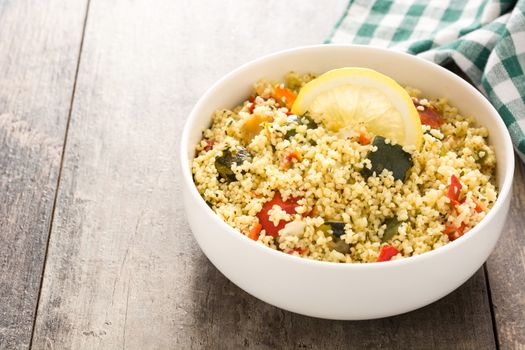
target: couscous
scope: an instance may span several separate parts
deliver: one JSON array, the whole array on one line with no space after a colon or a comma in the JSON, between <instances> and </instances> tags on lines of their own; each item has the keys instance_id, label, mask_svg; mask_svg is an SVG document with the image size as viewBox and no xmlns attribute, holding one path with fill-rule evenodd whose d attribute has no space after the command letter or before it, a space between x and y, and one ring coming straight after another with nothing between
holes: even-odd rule
<instances>
[{"instance_id":1,"label":"couscous","mask_svg":"<svg viewBox=\"0 0 525 350\"><path fill-rule=\"evenodd\" d=\"M309 74L299 74L292 72L284 76L284 82L259 81L248 99L235 108L215 111L210 127L204 131L202 140L198 143L192 169L195 184L206 203L226 222L244 235L269 247L286 253L317 260L346 263L364 263L400 259L424 253L440 247L465 234L483 219L496 200L495 169L496 161L494 151L487 141L488 129L476 125L474 119L463 115L443 98L435 99L426 98L416 89L406 87L421 120L422 141L419 147L399 144L385 136L378 135L359 125L338 130L328 127L323 118L309 113L298 115L292 113L292 106L301 88L316 76Z\"/></svg>"}]
</instances>

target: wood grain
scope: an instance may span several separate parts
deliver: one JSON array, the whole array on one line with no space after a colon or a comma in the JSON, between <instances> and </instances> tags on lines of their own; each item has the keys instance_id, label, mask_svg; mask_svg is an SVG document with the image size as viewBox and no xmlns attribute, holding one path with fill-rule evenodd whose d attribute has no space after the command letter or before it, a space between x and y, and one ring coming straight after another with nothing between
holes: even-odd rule
<instances>
[{"instance_id":1,"label":"wood grain","mask_svg":"<svg viewBox=\"0 0 525 350\"><path fill-rule=\"evenodd\" d=\"M235 287L208 262L194 242L183 214L177 158L180 130L194 102L214 80L245 61L272 51L297 45L322 42L345 3L321 12L316 3L297 0L285 2L212 1L190 2L157 1L153 7L147 0L110 2L92 0L90 8L68 140L33 343L35 349L90 348L115 349L213 348L224 349L247 347L261 349L283 348L338 349L370 347L468 349L491 348L495 346L484 274L481 270L460 289L437 303L411 314L383 320L363 322L334 322L299 316L264 304ZM310 19L308 27L304 25L305 18Z\"/></svg>"},{"instance_id":2,"label":"wood grain","mask_svg":"<svg viewBox=\"0 0 525 350\"><path fill-rule=\"evenodd\" d=\"M90 6L70 127L33 344L35 349L104 348L169 348L177 341L181 342L191 334L180 332L179 327L188 322L203 300L195 297L194 283L210 267L206 261L198 258L200 253L188 229L179 198L177 153L180 131L186 117L196 100L213 81L245 61L266 53L291 46L318 43L327 35L343 6L325 9L322 16L316 16L318 5L299 0L258 2L250 1L156 1L154 7L150 1L109 1L92 0ZM304 18L313 18L308 28L304 26ZM293 18L288 15L293 8L296 14ZM299 30L303 36L290 35Z\"/></svg>"},{"instance_id":3,"label":"wood grain","mask_svg":"<svg viewBox=\"0 0 525 350\"><path fill-rule=\"evenodd\" d=\"M490 283L490 287L500 349L525 349L525 166L517 157L513 191L513 197L508 219L501 238L496 248L487 263L487 269Z\"/></svg>"},{"instance_id":4,"label":"wood grain","mask_svg":"<svg viewBox=\"0 0 525 350\"><path fill-rule=\"evenodd\" d=\"M85 0L61 1L22 1L0 1L0 349L18 349L27 348L29 344L37 302L59 170L65 131L70 105L86 7Z\"/></svg>"}]
</instances>

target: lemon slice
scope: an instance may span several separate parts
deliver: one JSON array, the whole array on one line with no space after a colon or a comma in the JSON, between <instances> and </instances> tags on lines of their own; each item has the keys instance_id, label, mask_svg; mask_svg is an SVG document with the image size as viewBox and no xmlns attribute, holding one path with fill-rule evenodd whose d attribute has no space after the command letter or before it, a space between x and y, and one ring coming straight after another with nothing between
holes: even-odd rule
<instances>
[{"instance_id":1,"label":"lemon slice","mask_svg":"<svg viewBox=\"0 0 525 350\"><path fill-rule=\"evenodd\" d=\"M422 129L419 115L410 96L401 86L392 79L376 71L370 69L346 67L329 71L304 85L300 91L292 107L291 112L297 115L302 115L307 112L318 122L322 123L329 130L336 131L346 127L358 127L362 125L370 132L390 139L403 146L412 145L419 149L422 142Z\"/></svg>"}]
</instances>

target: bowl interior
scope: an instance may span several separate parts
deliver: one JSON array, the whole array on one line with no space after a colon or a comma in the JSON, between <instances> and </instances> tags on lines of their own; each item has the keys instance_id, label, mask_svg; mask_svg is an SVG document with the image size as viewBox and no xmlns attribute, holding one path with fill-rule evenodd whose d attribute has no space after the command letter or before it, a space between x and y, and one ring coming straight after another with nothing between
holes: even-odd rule
<instances>
[{"instance_id":1,"label":"bowl interior","mask_svg":"<svg viewBox=\"0 0 525 350\"><path fill-rule=\"evenodd\" d=\"M281 80L284 75L291 70L304 73L309 72L320 74L332 69L348 66L364 67L374 69L391 77L404 86L408 85L420 89L427 97L446 97L451 105L456 106L462 114L474 117L479 124L488 128L490 133L489 142L495 148L497 160L497 182L501 196L506 197L509 193L513 175L514 159L513 149L507 129L498 114L490 104L476 89L454 74L441 67L413 56L390 50L361 46L339 45L321 45L294 49L267 56L249 63L230 73L216 83L198 102L188 120L183 133L181 149L183 174L188 185L193 187L192 192L198 196L195 186L192 186L191 163L194 156L195 145L200 141L202 131L209 126L212 113L217 109L233 107L247 99L251 92L253 84L261 79ZM497 202L492 211L498 206Z\"/></svg>"}]
</instances>

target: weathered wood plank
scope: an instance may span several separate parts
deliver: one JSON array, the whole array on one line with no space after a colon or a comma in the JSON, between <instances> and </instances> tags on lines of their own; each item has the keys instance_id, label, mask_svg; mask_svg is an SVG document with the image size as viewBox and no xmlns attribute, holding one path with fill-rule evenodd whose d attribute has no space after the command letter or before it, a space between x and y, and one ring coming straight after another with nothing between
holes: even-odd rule
<instances>
[{"instance_id":1,"label":"weathered wood plank","mask_svg":"<svg viewBox=\"0 0 525 350\"><path fill-rule=\"evenodd\" d=\"M501 349L525 349L525 166L517 159L513 190L513 197L509 215L502 238L487 263L487 268L499 343Z\"/></svg>"},{"instance_id":2,"label":"weathered wood plank","mask_svg":"<svg viewBox=\"0 0 525 350\"><path fill-rule=\"evenodd\" d=\"M30 339L37 302L61 155L73 87L86 8L86 0L60 1L22 1L0 1L0 349L19 349L28 347Z\"/></svg>"},{"instance_id":3,"label":"weathered wood plank","mask_svg":"<svg viewBox=\"0 0 525 350\"><path fill-rule=\"evenodd\" d=\"M181 308L189 313L185 320L179 320L179 330L173 339L175 343L174 348L202 348L235 349L244 347L256 349L276 349L281 348L312 349L495 349L487 300L486 288L482 270L452 294L433 304L411 313L384 319L354 322L332 321L306 317L277 309L260 301L241 291L217 271L203 256L198 255L194 269L193 294L192 300L180 300Z\"/></svg>"},{"instance_id":4,"label":"weathered wood plank","mask_svg":"<svg viewBox=\"0 0 525 350\"><path fill-rule=\"evenodd\" d=\"M284 348L425 348L462 349L495 348L484 274L482 270L458 291L431 306L405 316L366 322L334 322L309 318L282 311L261 302L241 291L222 276L200 252L189 231L178 196L180 192L179 171L176 157L180 132L185 119L196 100L214 80L245 61L272 51L297 45L322 42L346 2L339 1L336 7L319 9L319 3L299 1L158 1L153 4L147 0L110 2L92 0L86 33L69 134L33 344L36 349L53 348L127 348L131 349L200 348L232 349L247 346L261 349Z\"/></svg>"}]
</instances>

